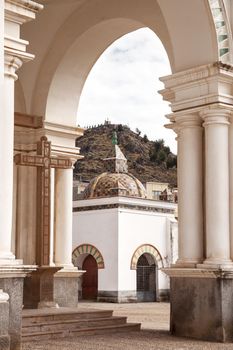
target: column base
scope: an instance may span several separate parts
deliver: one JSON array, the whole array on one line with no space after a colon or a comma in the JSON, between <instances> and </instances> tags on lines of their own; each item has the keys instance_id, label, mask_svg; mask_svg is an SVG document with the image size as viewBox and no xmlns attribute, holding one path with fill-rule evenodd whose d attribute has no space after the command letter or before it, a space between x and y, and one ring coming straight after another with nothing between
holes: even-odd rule
<instances>
[{"instance_id":1,"label":"column base","mask_svg":"<svg viewBox=\"0 0 233 350\"><path fill-rule=\"evenodd\" d=\"M198 264L197 267L200 268L210 268L218 269L233 268L233 264L232 260L228 259L207 259L202 263L204 264Z\"/></svg>"},{"instance_id":2,"label":"column base","mask_svg":"<svg viewBox=\"0 0 233 350\"><path fill-rule=\"evenodd\" d=\"M25 309L29 309L54 307L58 307L54 299L54 274L61 268L57 267L43 266L45 267L40 267L35 271L33 271L30 275L25 278L24 283L24 290L23 301Z\"/></svg>"},{"instance_id":3,"label":"column base","mask_svg":"<svg viewBox=\"0 0 233 350\"><path fill-rule=\"evenodd\" d=\"M9 265L16 266L22 266L23 264L23 260L21 259L15 259L14 255L11 256L13 257L7 257L0 254L0 267L3 266L11 266Z\"/></svg>"},{"instance_id":4,"label":"column base","mask_svg":"<svg viewBox=\"0 0 233 350\"><path fill-rule=\"evenodd\" d=\"M73 266L69 268L65 267L59 271L54 275L54 301L61 307L77 307L78 303L78 292L79 290L80 278L85 271L79 270L75 267Z\"/></svg>"},{"instance_id":5,"label":"column base","mask_svg":"<svg viewBox=\"0 0 233 350\"><path fill-rule=\"evenodd\" d=\"M9 297L7 293L4 293L2 289L0 289L0 316L1 314L0 321L0 349L3 350L10 350L10 341L8 325L9 325Z\"/></svg>"},{"instance_id":6,"label":"column base","mask_svg":"<svg viewBox=\"0 0 233 350\"><path fill-rule=\"evenodd\" d=\"M174 269L165 269L165 271L170 277L170 296L171 306L170 327L171 333L177 336L188 337L204 340L222 342L233 342L233 330L232 326L233 322L233 269L224 270L190 269Z\"/></svg>"},{"instance_id":7,"label":"column base","mask_svg":"<svg viewBox=\"0 0 233 350\"><path fill-rule=\"evenodd\" d=\"M4 259L9 260L7 259L12 260L16 259L15 258L15 256L12 252L8 252L0 251L0 260L6 260Z\"/></svg>"},{"instance_id":8,"label":"column base","mask_svg":"<svg viewBox=\"0 0 233 350\"><path fill-rule=\"evenodd\" d=\"M178 259L174 265L172 265L173 267L182 268L194 268L198 265L196 264L201 264L203 261L203 259Z\"/></svg>"},{"instance_id":9,"label":"column base","mask_svg":"<svg viewBox=\"0 0 233 350\"><path fill-rule=\"evenodd\" d=\"M56 302L52 301L53 302L49 301L51 302L41 301L43 302L39 302L37 306L38 309L42 309L47 308L45 309L52 308L59 308L59 306Z\"/></svg>"},{"instance_id":10,"label":"column base","mask_svg":"<svg viewBox=\"0 0 233 350\"><path fill-rule=\"evenodd\" d=\"M21 350L21 326L22 316L23 284L24 279L27 273L31 272L36 266L11 265L7 264L9 265L0 266L0 289L7 293L9 296L8 304L9 302L9 315L8 330L9 336L0 334L0 345L4 344L5 348L3 346L3 350L8 349L8 344L10 339L10 350ZM0 303L2 300L2 298L7 297L3 294L0 298ZM3 316L2 313L1 311L1 316ZM2 326L0 332L1 334Z\"/></svg>"}]
</instances>

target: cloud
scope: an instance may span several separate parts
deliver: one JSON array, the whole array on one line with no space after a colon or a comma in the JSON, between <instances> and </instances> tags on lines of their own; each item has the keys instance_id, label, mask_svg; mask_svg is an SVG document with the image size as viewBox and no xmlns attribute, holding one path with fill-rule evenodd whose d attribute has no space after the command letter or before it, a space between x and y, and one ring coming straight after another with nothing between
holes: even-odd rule
<instances>
[{"instance_id":1,"label":"cloud","mask_svg":"<svg viewBox=\"0 0 233 350\"><path fill-rule=\"evenodd\" d=\"M159 77L170 74L170 65L165 50L157 36L149 28L143 28L128 34L117 40L103 53L94 66L89 75L85 84L80 101L78 113L78 123L83 126L103 123L107 117L114 123L122 123L128 125L133 129L138 128L152 140L163 138L175 153L176 147L175 134L162 126L168 122L164 115L171 112L167 104L157 92L159 90L163 88L163 84L159 81Z\"/></svg>"}]
</instances>

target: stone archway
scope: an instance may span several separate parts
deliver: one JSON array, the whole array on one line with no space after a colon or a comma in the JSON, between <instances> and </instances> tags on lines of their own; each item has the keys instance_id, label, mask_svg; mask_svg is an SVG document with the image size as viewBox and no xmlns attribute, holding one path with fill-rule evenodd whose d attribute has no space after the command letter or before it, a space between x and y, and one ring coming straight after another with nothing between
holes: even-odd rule
<instances>
[{"instance_id":1,"label":"stone archway","mask_svg":"<svg viewBox=\"0 0 233 350\"><path fill-rule=\"evenodd\" d=\"M157 292L159 288L158 287L158 269L164 267L162 257L160 253L153 245L149 244L143 244L136 249L132 257L130 267L132 270L136 270L136 285L137 295L138 301L156 301L158 298Z\"/></svg>"},{"instance_id":2,"label":"stone archway","mask_svg":"<svg viewBox=\"0 0 233 350\"><path fill-rule=\"evenodd\" d=\"M93 256L93 257L96 261L98 270L99 269L104 269L104 260L102 255L98 249L94 246L90 244L81 244L73 250L72 257L72 261L75 266L77 266L77 260L80 255L88 254Z\"/></svg>"},{"instance_id":3,"label":"stone archway","mask_svg":"<svg viewBox=\"0 0 233 350\"><path fill-rule=\"evenodd\" d=\"M80 286L79 287L79 298L83 299L96 300L98 293L98 269L104 269L104 260L102 255L98 249L94 246L90 244L82 244L75 248L72 254L72 261L74 265L80 269L87 271L83 274Z\"/></svg>"},{"instance_id":4,"label":"stone archway","mask_svg":"<svg viewBox=\"0 0 233 350\"><path fill-rule=\"evenodd\" d=\"M147 253L151 255L155 260L158 267L159 268L160 268L164 267L162 257L158 250L152 245L150 244L143 244L136 249L132 257L131 262L130 268L133 270L136 270L138 261L141 255L145 253Z\"/></svg>"}]
</instances>

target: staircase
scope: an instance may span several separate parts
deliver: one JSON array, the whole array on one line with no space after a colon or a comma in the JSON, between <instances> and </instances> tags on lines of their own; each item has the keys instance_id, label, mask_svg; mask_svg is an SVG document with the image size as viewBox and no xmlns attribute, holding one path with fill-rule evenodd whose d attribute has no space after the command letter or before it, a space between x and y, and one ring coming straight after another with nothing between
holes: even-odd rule
<instances>
[{"instance_id":1,"label":"staircase","mask_svg":"<svg viewBox=\"0 0 233 350\"><path fill-rule=\"evenodd\" d=\"M127 323L127 317L120 317L112 316L113 311L105 310L84 310L80 311L66 308L60 308L58 309L34 310L23 310L22 327L22 342L32 341L36 341L78 336L96 334L102 334L120 332L139 331L141 325L138 323Z\"/></svg>"}]
</instances>

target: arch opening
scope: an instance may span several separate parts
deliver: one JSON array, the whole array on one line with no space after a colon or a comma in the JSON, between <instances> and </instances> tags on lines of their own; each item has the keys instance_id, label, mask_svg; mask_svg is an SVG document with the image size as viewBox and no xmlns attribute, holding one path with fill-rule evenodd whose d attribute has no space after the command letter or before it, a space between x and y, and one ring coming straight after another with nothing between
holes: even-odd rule
<instances>
[{"instance_id":1,"label":"arch opening","mask_svg":"<svg viewBox=\"0 0 233 350\"><path fill-rule=\"evenodd\" d=\"M74 265L80 268L82 267L83 261L86 257L88 255L92 255L95 260L96 260L98 270L99 269L104 269L104 260L102 255L100 251L94 246L90 244L82 244L75 248L72 254L72 261Z\"/></svg>"},{"instance_id":2,"label":"arch opening","mask_svg":"<svg viewBox=\"0 0 233 350\"><path fill-rule=\"evenodd\" d=\"M99 2L86 2L83 6L72 11L72 15L65 19L57 30L52 42L48 44L48 49L43 51L44 56L40 58L41 62L37 69L34 81L33 93L29 92L26 101L28 112L37 115L45 115L45 121L75 126L78 103L86 78L97 59L110 44L123 35L143 27L148 27L160 38L168 54L173 73L193 67L217 61L218 57L217 43L215 30L208 6L202 1L196 1L191 3L181 0L179 5L183 10L178 12L176 3L158 2L151 0L139 1L136 6L134 0L119 0L116 7L115 0L101 0L101 7ZM25 31L31 42L30 25L27 25ZM43 33L43 13L39 24L42 26L41 33ZM191 14L198 13L198 20ZM181 14L187 13L187 18ZM187 54L183 55L184 49ZM54 6L53 11L57 10Z\"/></svg>"},{"instance_id":3,"label":"arch opening","mask_svg":"<svg viewBox=\"0 0 233 350\"><path fill-rule=\"evenodd\" d=\"M154 256L149 253L143 253L139 258L137 262L136 274L137 282L137 300L140 302L152 302L157 300L158 299L157 295L158 283L158 274L156 261L154 257Z\"/></svg>"},{"instance_id":4,"label":"arch opening","mask_svg":"<svg viewBox=\"0 0 233 350\"><path fill-rule=\"evenodd\" d=\"M164 266L162 257L160 253L153 245L149 244L143 244L136 249L132 257L130 266L132 270L136 270L137 268L138 259L139 259L142 254L147 253L153 257L158 267L158 269L163 268Z\"/></svg>"},{"instance_id":5,"label":"arch opening","mask_svg":"<svg viewBox=\"0 0 233 350\"><path fill-rule=\"evenodd\" d=\"M88 254L85 258L83 262L82 269L86 271L83 275L82 280L82 299L87 300L95 300L97 299L98 291L98 268L97 263L94 257L90 254Z\"/></svg>"}]
</instances>

